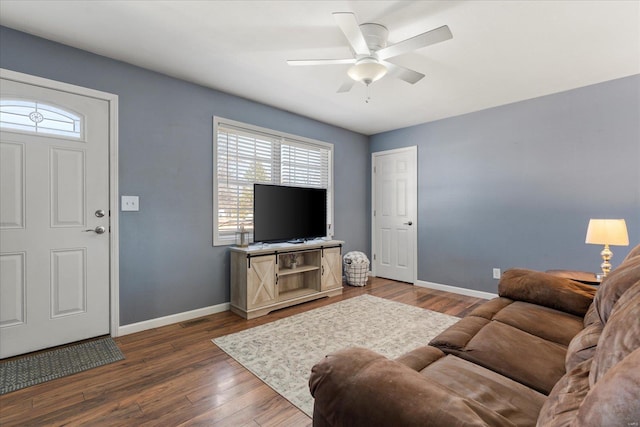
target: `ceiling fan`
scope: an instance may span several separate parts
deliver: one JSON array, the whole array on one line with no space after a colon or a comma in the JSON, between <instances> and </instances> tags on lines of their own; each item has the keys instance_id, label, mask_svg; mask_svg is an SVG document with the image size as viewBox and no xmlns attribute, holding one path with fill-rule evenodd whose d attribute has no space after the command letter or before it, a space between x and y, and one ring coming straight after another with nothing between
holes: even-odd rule
<instances>
[{"instance_id":1,"label":"ceiling fan","mask_svg":"<svg viewBox=\"0 0 640 427\"><path fill-rule=\"evenodd\" d=\"M388 74L412 84L422 79L425 75L416 71L389 62L386 60L405 53L434 44L451 39L453 34L446 25L391 45L387 46L388 29L382 25L374 23L365 23L359 25L354 14L349 12L337 12L332 14L350 44L354 57L343 59L328 59L288 60L287 63L292 66L329 65L352 64L347 73L349 77L339 88L337 92L348 92L356 82L361 82L367 86Z\"/></svg>"}]
</instances>

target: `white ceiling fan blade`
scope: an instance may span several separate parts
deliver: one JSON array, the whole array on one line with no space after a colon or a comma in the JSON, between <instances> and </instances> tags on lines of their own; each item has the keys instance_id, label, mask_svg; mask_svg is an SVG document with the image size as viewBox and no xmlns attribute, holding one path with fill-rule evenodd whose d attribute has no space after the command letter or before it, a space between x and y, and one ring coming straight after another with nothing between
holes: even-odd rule
<instances>
[{"instance_id":1,"label":"white ceiling fan blade","mask_svg":"<svg viewBox=\"0 0 640 427\"><path fill-rule=\"evenodd\" d=\"M342 93L349 92L356 82L352 79L351 78L347 78L342 84L338 90L337 93Z\"/></svg>"},{"instance_id":2,"label":"white ceiling fan blade","mask_svg":"<svg viewBox=\"0 0 640 427\"><path fill-rule=\"evenodd\" d=\"M388 75L398 78L407 82L411 84L414 84L426 76L421 73L415 71L386 61L381 61L382 64L387 67L388 71Z\"/></svg>"},{"instance_id":3,"label":"white ceiling fan blade","mask_svg":"<svg viewBox=\"0 0 640 427\"><path fill-rule=\"evenodd\" d=\"M335 12L333 15L338 25L346 37L354 52L358 55L370 55L370 51L368 47L365 39L361 31L354 14L347 12Z\"/></svg>"},{"instance_id":4,"label":"white ceiling fan blade","mask_svg":"<svg viewBox=\"0 0 640 427\"><path fill-rule=\"evenodd\" d=\"M325 65L348 64L353 64L357 61L353 57L348 59L320 59L298 60L287 60L287 64L291 66L298 66L319 65Z\"/></svg>"},{"instance_id":5,"label":"white ceiling fan blade","mask_svg":"<svg viewBox=\"0 0 640 427\"><path fill-rule=\"evenodd\" d=\"M437 43L451 39L453 37L448 25L443 26L435 29L405 40L380 50L377 53L378 58L382 60L390 58Z\"/></svg>"}]
</instances>

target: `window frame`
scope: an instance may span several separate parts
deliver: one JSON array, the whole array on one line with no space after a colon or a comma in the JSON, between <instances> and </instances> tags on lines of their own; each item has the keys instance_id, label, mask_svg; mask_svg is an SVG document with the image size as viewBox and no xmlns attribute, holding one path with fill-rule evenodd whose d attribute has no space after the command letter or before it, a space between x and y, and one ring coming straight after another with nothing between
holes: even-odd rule
<instances>
[{"instance_id":1,"label":"window frame","mask_svg":"<svg viewBox=\"0 0 640 427\"><path fill-rule=\"evenodd\" d=\"M333 234L334 202L333 169L334 144L274 130L216 116L213 116L213 161L212 165L213 185L213 210L212 214L213 220L213 246L223 246L235 244L236 238L235 234L219 233L219 219L218 152L218 136L220 127L235 128L242 132L279 140L281 144L320 148L328 151L327 190L327 236L332 238ZM250 233L250 241L253 241L253 233ZM273 184L282 185L281 183L272 182Z\"/></svg>"}]
</instances>

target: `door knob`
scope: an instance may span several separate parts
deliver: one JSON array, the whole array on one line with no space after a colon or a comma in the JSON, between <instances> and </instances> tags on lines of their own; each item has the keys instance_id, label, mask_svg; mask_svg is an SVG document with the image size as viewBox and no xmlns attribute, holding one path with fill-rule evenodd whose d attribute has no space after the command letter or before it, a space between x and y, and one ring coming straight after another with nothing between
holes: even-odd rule
<instances>
[{"instance_id":1,"label":"door knob","mask_svg":"<svg viewBox=\"0 0 640 427\"><path fill-rule=\"evenodd\" d=\"M411 220L405 223L402 224L407 225L411 226L413 224Z\"/></svg>"},{"instance_id":2,"label":"door knob","mask_svg":"<svg viewBox=\"0 0 640 427\"><path fill-rule=\"evenodd\" d=\"M94 232L98 234L102 234L106 232L106 228L103 226L98 226L94 229L88 229L83 231L88 232Z\"/></svg>"},{"instance_id":3,"label":"door knob","mask_svg":"<svg viewBox=\"0 0 640 427\"><path fill-rule=\"evenodd\" d=\"M99 218L104 217L105 215L105 211L102 209L100 209L95 211L95 216Z\"/></svg>"}]
</instances>

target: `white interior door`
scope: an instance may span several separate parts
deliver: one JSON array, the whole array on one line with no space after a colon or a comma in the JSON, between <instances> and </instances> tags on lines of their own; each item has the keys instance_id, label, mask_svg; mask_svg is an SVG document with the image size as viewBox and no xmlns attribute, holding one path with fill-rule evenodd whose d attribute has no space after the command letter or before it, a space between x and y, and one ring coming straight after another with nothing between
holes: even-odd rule
<instances>
[{"instance_id":1,"label":"white interior door","mask_svg":"<svg viewBox=\"0 0 640 427\"><path fill-rule=\"evenodd\" d=\"M372 180L373 196L373 273L377 276L411 283L415 281L415 267L417 248L417 146L377 153L373 153L373 176Z\"/></svg>"},{"instance_id":2,"label":"white interior door","mask_svg":"<svg viewBox=\"0 0 640 427\"><path fill-rule=\"evenodd\" d=\"M1 78L0 157L1 166L0 217L0 357L4 358L109 333L109 248L109 106L107 101Z\"/></svg>"}]
</instances>

